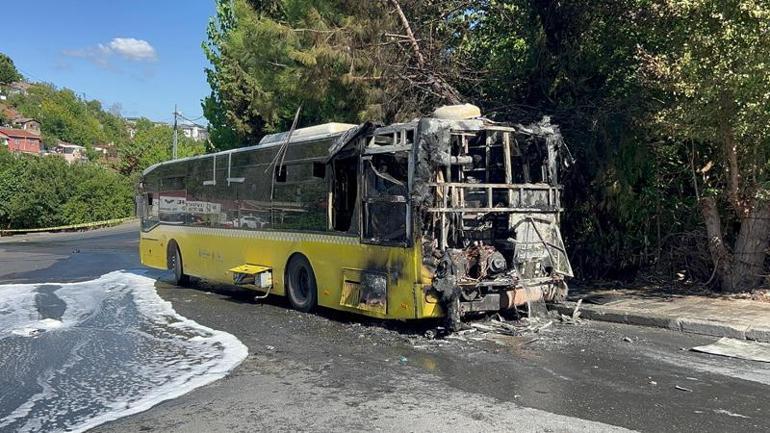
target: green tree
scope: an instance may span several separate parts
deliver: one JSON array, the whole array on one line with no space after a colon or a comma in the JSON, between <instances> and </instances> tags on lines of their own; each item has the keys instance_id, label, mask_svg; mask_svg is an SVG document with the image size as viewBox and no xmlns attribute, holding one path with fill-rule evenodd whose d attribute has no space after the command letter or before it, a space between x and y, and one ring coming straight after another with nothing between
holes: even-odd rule
<instances>
[{"instance_id":1,"label":"green tree","mask_svg":"<svg viewBox=\"0 0 770 433\"><path fill-rule=\"evenodd\" d=\"M112 219L130 215L133 209L133 185L128 179L108 170L101 166L89 163L76 165L76 176L81 180L72 186L72 190L66 202L62 205L61 212L62 218L69 224L75 224Z\"/></svg>"},{"instance_id":2,"label":"green tree","mask_svg":"<svg viewBox=\"0 0 770 433\"><path fill-rule=\"evenodd\" d=\"M210 23L204 49L212 67L206 73L213 92L204 102L204 111L212 126L214 144L219 148L232 147L232 143L222 143L222 139L232 139L231 132L239 139L237 145L256 143L264 134L290 128L297 107L302 106L300 124L305 125L334 121L358 122L365 119L386 122L408 119L417 113L444 101L457 102L460 96L443 76L451 70L450 52L442 44L451 32L443 29L437 39L435 30L423 26L438 15L462 4L460 0L401 6L398 1L363 2L350 0L330 1L308 0L238 1L218 0L217 15ZM412 15L418 18L413 24L410 19ZM400 37L403 32L411 36Z\"/></svg>"},{"instance_id":3,"label":"green tree","mask_svg":"<svg viewBox=\"0 0 770 433\"><path fill-rule=\"evenodd\" d=\"M202 101L203 113L209 122L209 133L211 142L219 149L228 149L238 147L247 141L229 123L220 88L220 75L224 73L222 66L224 60L222 52L225 47L226 39L235 26L235 19L232 2L217 1L216 6L216 16L210 19L207 28L207 41L202 42L202 48L211 66L204 69L211 88L211 94Z\"/></svg>"},{"instance_id":4,"label":"green tree","mask_svg":"<svg viewBox=\"0 0 770 433\"><path fill-rule=\"evenodd\" d=\"M340 121L355 120L357 113L363 109L366 98L357 87L344 83L343 76L350 68L350 55L338 49L339 39L345 34L335 26L336 11L330 12L331 17L325 16L316 7L320 2L286 1L280 17L270 16L242 0L237 0L231 8L228 1L218 2L218 18L209 26L209 42L205 48L213 67L208 74L214 92L208 103L224 111L229 124L246 143L255 143L266 133L284 129L299 105L303 105L302 124L313 124L335 115ZM219 123L220 119L213 115L210 121Z\"/></svg>"},{"instance_id":5,"label":"green tree","mask_svg":"<svg viewBox=\"0 0 770 433\"><path fill-rule=\"evenodd\" d=\"M692 160L692 172L707 233L710 253L722 288L729 291L741 291L756 288L761 282L767 249L770 245L770 135L767 130L770 119L770 35L770 6L765 2L753 0L710 1L706 0L654 1L655 11L663 23L670 42L665 49L640 53L651 85L660 87L669 97L670 102L662 106L651 119L689 152Z\"/></svg>"},{"instance_id":6,"label":"green tree","mask_svg":"<svg viewBox=\"0 0 770 433\"><path fill-rule=\"evenodd\" d=\"M23 76L19 72L16 67L12 59L4 53L0 53L0 84L6 84L22 80Z\"/></svg>"},{"instance_id":7,"label":"green tree","mask_svg":"<svg viewBox=\"0 0 770 433\"><path fill-rule=\"evenodd\" d=\"M36 158L23 155L12 155L5 163L10 163L3 172L4 184L17 183L7 198L6 224L13 228L24 228L47 227L65 224L66 220L62 217L61 208L66 201L73 182L72 174L63 158Z\"/></svg>"},{"instance_id":8,"label":"green tree","mask_svg":"<svg viewBox=\"0 0 770 433\"><path fill-rule=\"evenodd\" d=\"M148 167L159 162L170 160L172 155L173 129L167 125L157 125L147 119L143 118L138 120L135 126L136 131L133 139L120 145L117 150L120 165L119 169L124 175L135 176ZM205 153L205 144L195 141L179 133L178 138L178 158L186 157Z\"/></svg>"},{"instance_id":9,"label":"green tree","mask_svg":"<svg viewBox=\"0 0 770 433\"><path fill-rule=\"evenodd\" d=\"M130 216L133 206L133 182L127 177L121 175L101 165L90 162L69 164L61 157L52 156L43 158L26 155L12 154L4 150L0 150L0 226L6 228L36 228L89 222Z\"/></svg>"}]
</instances>

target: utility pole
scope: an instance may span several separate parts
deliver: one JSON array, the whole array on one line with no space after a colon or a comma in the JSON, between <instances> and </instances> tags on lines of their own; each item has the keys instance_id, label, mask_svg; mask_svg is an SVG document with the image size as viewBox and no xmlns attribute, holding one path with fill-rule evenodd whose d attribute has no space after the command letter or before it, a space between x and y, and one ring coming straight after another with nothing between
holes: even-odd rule
<instances>
[{"instance_id":1,"label":"utility pole","mask_svg":"<svg viewBox=\"0 0 770 433\"><path fill-rule=\"evenodd\" d=\"M178 113L177 107L176 103L174 109L173 138L172 155L172 159L177 159L177 155L178 133Z\"/></svg>"}]
</instances>

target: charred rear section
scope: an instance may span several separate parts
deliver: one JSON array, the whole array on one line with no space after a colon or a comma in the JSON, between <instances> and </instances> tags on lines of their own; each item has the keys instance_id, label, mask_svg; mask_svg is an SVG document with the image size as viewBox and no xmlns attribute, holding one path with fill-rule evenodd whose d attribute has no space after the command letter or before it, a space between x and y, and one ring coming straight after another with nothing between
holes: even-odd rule
<instances>
[{"instance_id":1,"label":"charred rear section","mask_svg":"<svg viewBox=\"0 0 770 433\"><path fill-rule=\"evenodd\" d=\"M453 324L458 325L461 317L471 313L510 309L533 300L543 299L550 301L563 299L568 291L565 279L572 276L572 270L565 252L559 226L562 188L559 182L559 171L566 163L563 153L566 149L558 129L546 117L539 123L527 126L499 124L479 117L468 119L442 119L433 117L419 120L412 199L422 257L423 272L432 276L432 284L425 289L441 300Z\"/></svg>"}]
</instances>

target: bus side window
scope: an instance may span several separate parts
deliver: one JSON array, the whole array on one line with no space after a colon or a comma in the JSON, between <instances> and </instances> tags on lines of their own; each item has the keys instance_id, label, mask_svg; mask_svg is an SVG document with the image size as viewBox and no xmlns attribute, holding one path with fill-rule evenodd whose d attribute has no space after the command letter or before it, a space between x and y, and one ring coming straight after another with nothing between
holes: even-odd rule
<instances>
[{"instance_id":1,"label":"bus side window","mask_svg":"<svg viewBox=\"0 0 770 433\"><path fill-rule=\"evenodd\" d=\"M141 203L138 210L140 211L141 225L143 230L148 230L155 226L159 223L159 218L157 205L157 201L154 200L154 194L150 192L144 194L141 198Z\"/></svg>"},{"instance_id":2,"label":"bus side window","mask_svg":"<svg viewBox=\"0 0 770 433\"><path fill-rule=\"evenodd\" d=\"M408 155L405 151L394 154L381 154L364 157L364 234L365 240L376 243L397 244L407 243L408 175Z\"/></svg>"}]
</instances>

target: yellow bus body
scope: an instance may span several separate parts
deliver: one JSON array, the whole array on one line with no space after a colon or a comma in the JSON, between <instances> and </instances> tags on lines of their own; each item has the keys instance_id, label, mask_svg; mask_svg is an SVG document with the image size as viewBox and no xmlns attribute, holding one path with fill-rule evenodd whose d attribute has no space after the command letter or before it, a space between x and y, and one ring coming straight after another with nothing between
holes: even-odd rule
<instances>
[{"instance_id":1,"label":"yellow bus body","mask_svg":"<svg viewBox=\"0 0 770 433\"><path fill-rule=\"evenodd\" d=\"M430 284L429 276L423 276L419 247L401 247L364 244L356 236L247 230L181 226L161 224L146 232L142 232L140 240L140 256L142 264L157 269L168 269L167 254L169 242L175 241L180 250L185 274L210 281L229 284L233 284L233 274L228 270L243 264L261 265L272 268L273 286L271 294L284 295L284 270L290 257L296 253L303 254L311 264L318 288L318 306L347 311L381 319L413 319L441 317L443 312L437 298L425 292L424 287ZM365 305L353 306L347 289L352 284L359 283L363 271L385 273L388 282L387 301L384 308L374 308Z\"/></svg>"}]
</instances>

